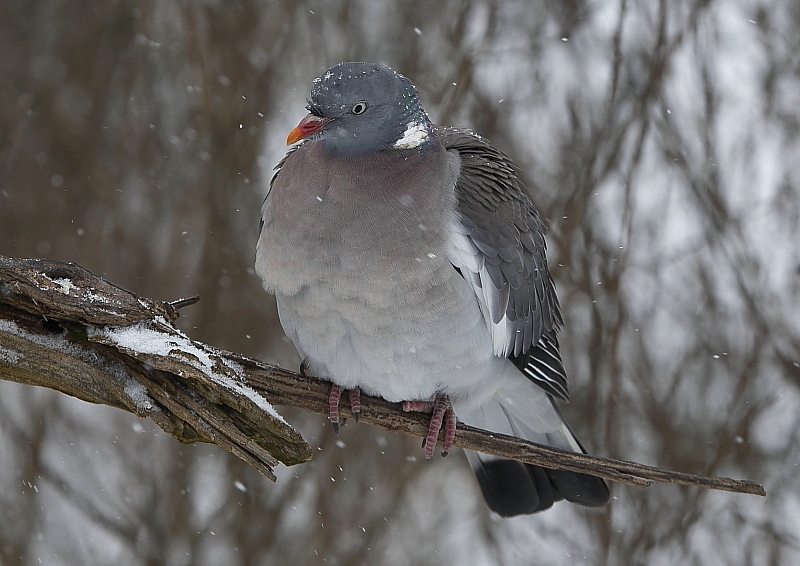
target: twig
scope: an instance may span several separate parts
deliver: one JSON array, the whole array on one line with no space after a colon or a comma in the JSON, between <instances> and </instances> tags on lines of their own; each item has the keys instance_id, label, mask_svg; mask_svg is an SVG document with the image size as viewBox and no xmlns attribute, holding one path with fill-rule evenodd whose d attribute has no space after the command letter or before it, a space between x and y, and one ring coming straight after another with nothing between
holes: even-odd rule
<instances>
[{"instance_id":1,"label":"twig","mask_svg":"<svg viewBox=\"0 0 800 566\"><path fill-rule=\"evenodd\" d=\"M171 300L168 304L172 306L175 310L179 310L186 307L191 306L199 302L200 298L199 296L191 296L193 297L184 298L172 301Z\"/></svg>"},{"instance_id":2,"label":"twig","mask_svg":"<svg viewBox=\"0 0 800 566\"><path fill-rule=\"evenodd\" d=\"M763 486L752 481L675 472L633 462L602 458L575 453L509 436L490 432L459 423L454 444L459 447L550 468L584 472L616 482L646 488L654 482L670 483L765 496L766 492ZM321 415L327 415L327 396L330 387L329 383L256 362L254 366L246 367L249 382L257 390L262 392L276 403L293 406ZM425 414L403 412L401 404L392 403L362 394L359 423L368 424L387 431L423 438L427 435L428 420ZM353 417L346 399L339 410L344 417ZM302 391L302 397L298 398L294 391ZM242 363L253 363L253 359Z\"/></svg>"}]
</instances>

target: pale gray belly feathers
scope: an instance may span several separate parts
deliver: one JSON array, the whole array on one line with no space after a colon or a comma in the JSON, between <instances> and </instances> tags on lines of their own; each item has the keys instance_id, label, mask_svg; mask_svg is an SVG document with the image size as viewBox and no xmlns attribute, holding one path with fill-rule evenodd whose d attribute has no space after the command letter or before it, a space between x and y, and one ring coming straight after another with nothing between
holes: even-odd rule
<instances>
[{"instance_id":1,"label":"pale gray belly feathers","mask_svg":"<svg viewBox=\"0 0 800 566\"><path fill-rule=\"evenodd\" d=\"M422 153L410 151L403 157L394 152L369 161L329 157L316 142L308 142L287 158L273 184L263 209L263 225L258 244L256 270L267 289L276 295L281 323L314 374L345 387L359 387L366 393L394 401L429 399L440 391L457 398L485 395L493 383L492 375L510 372L508 360L494 357L490 334L472 289L448 260L456 214L454 186L460 167L459 155L444 150ZM295 167L299 153L304 151L304 168Z\"/></svg>"}]
</instances>

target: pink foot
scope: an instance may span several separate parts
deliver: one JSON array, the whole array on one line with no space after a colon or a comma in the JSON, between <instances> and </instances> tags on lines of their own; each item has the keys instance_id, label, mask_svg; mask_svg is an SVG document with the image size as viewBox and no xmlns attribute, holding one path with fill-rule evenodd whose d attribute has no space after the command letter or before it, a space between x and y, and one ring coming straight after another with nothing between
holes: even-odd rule
<instances>
[{"instance_id":1,"label":"pink foot","mask_svg":"<svg viewBox=\"0 0 800 566\"><path fill-rule=\"evenodd\" d=\"M331 389L328 401L328 417L332 425L335 434L339 435L339 425L345 423L346 419L339 416L339 410L342 388L335 384L331 384ZM354 419L357 423L361 411L360 392L359 388L349 389L349 395L351 410Z\"/></svg>"},{"instance_id":2,"label":"pink foot","mask_svg":"<svg viewBox=\"0 0 800 566\"><path fill-rule=\"evenodd\" d=\"M351 410L351 412L356 423L358 422L361 410L360 395L360 388L354 388L349 391L349 395Z\"/></svg>"},{"instance_id":3,"label":"pink foot","mask_svg":"<svg viewBox=\"0 0 800 566\"><path fill-rule=\"evenodd\" d=\"M418 411L422 412L432 410L431 418L427 435L423 441L423 445L426 460L429 460L432 456L439 433L444 423L444 436L442 456L447 456L453 444L456 430L456 417L449 396L439 394L434 402L426 401L408 401L403 403L403 411Z\"/></svg>"},{"instance_id":4,"label":"pink foot","mask_svg":"<svg viewBox=\"0 0 800 566\"><path fill-rule=\"evenodd\" d=\"M341 389L337 384L332 384L328 402L328 417L332 425L335 434L339 435L339 405L341 393Z\"/></svg>"}]
</instances>

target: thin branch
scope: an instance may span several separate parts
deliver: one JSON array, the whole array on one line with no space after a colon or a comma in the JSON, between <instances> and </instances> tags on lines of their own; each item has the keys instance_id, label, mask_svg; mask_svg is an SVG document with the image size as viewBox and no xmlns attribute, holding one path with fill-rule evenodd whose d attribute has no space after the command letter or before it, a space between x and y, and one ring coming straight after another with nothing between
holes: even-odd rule
<instances>
[{"instance_id":1,"label":"thin branch","mask_svg":"<svg viewBox=\"0 0 800 566\"><path fill-rule=\"evenodd\" d=\"M765 496L766 492L763 486L752 481L692 474L665 470L655 467L628 461L601 458L575 453L509 436L491 432L458 423L454 446L550 468L589 473L615 482L646 488L654 482L668 483ZM294 406L321 415L328 415L327 401L330 383L236 356L245 366L249 384L278 404ZM360 424L367 424L391 432L423 438L427 435L429 417L425 414L404 412L400 403L390 403L382 399L361 394ZM346 417L353 417L345 395L339 412ZM302 399L295 396L302 390Z\"/></svg>"},{"instance_id":2,"label":"thin branch","mask_svg":"<svg viewBox=\"0 0 800 566\"><path fill-rule=\"evenodd\" d=\"M224 447L274 481L273 466L279 461L291 465L310 460L312 451L303 439L266 403L295 407L325 416L330 384L191 340L173 326L179 308L191 303L192 299L168 303L141 298L98 277L76 265L50 261L0 258L0 379L47 387L90 402L110 405L151 419L181 442L205 441ZM656 481L765 496L764 486L750 481L673 472L631 462L598 458L566 451L458 424L455 446L550 468L583 472L643 488ZM427 434L428 416L402 411L401 405L362 395L360 422L389 431L423 438ZM346 401L341 409L344 416L351 416Z\"/></svg>"}]
</instances>

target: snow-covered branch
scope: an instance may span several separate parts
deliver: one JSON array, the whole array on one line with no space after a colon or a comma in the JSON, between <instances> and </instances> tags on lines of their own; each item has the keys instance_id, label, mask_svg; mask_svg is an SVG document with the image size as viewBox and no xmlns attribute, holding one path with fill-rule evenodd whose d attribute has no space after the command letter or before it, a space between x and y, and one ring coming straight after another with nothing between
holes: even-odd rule
<instances>
[{"instance_id":1,"label":"snow-covered branch","mask_svg":"<svg viewBox=\"0 0 800 566\"><path fill-rule=\"evenodd\" d=\"M188 300L169 303L143 298L114 285L76 265L48 260L11 259L0 256L0 379L51 388L86 401L116 407L150 419L181 442L214 442L242 459L274 481L273 467L279 462L290 465L308 461L313 453L307 443L273 408L273 404L295 407L325 415L330 384L191 340L173 325L180 307L193 302ZM618 482L645 487L655 481L765 495L764 487L753 482L672 472L639 464L575 454L458 424L455 442L457 446L548 467L586 472ZM390 431L421 437L427 435L427 415L403 412L400 405L362 395L360 422ZM341 414L350 417L346 403Z\"/></svg>"},{"instance_id":2,"label":"snow-covered branch","mask_svg":"<svg viewBox=\"0 0 800 566\"><path fill-rule=\"evenodd\" d=\"M0 259L0 379L51 388L90 402L109 405L149 418L181 442L203 441L218 444L274 480L272 468L279 461L289 465L307 461L312 457L309 445L278 414L262 395L246 384L246 375L233 356L190 339L172 325L178 314L176 307L193 301L168 303L142 298L112 284L74 264L44 260Z\"/></svg>"}]
</instances>

